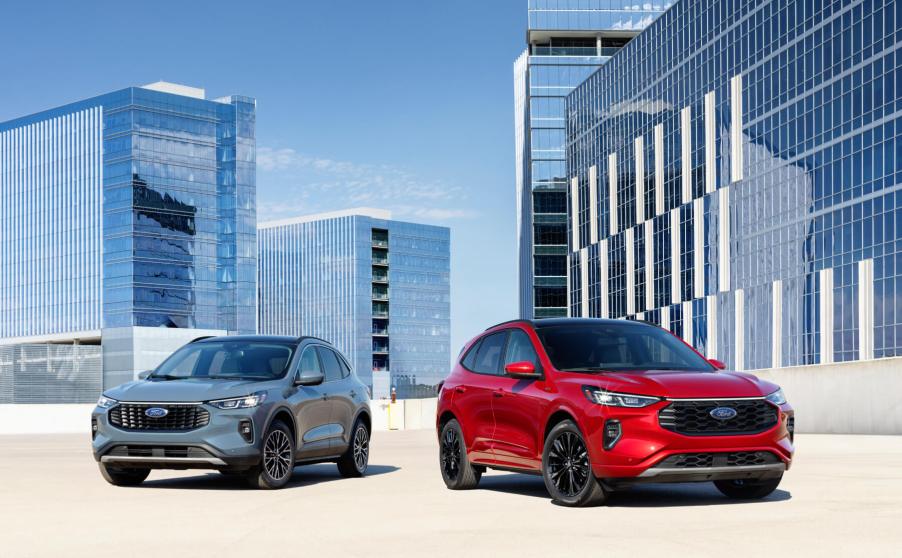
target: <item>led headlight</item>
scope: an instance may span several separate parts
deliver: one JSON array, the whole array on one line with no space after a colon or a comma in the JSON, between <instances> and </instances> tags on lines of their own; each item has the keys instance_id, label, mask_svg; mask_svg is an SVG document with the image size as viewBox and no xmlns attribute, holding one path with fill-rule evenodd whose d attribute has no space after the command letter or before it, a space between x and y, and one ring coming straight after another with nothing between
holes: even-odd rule
<instances>
[{"instance_id":1,"label":"led headlight","mask_svg":"<svg viewBox=\"0 0 902 558\"><path fill-rule=\"evenodd\" d=\"M108 397L101 395L97 402L97 407L104 409L108 409L118 404L118 401Z\"/></svg>"},{"instance_id":2,"label":"led headlight","mask_svg":"<svg viewBox=\"0 0 902 558\"><path fill-rule=\"evenodd\" d=\"M611 392L602 389L594 386L583 386L583 391L587 398L592 402L601 405L617 407L638 408L649 406L661 400L656 397L644 396Z\"/></svg>"},{"instance_id":3,"label":"led headlight","mask_svg":"<svg viewBox=\"0 0 902 558\"><path fill-rule=\"evenodd\" d=\"M783 392L782 389L778 389L778 390L765 397L767 401L779 406L785 404L787 401Z\"/></svg>"},{"instance_id":4,"label":"led headlight","mask_svg":"<svg viewBox=\"0 0 902 558\"><path fill-rule=\"evenodd\" d=\"M251 408L261 405L266 400L266 392L261 391L247 396L235 398L224 399L209 401L209 404L220 409L226 409L224 410Z\"/></svg>"}]
</instances>

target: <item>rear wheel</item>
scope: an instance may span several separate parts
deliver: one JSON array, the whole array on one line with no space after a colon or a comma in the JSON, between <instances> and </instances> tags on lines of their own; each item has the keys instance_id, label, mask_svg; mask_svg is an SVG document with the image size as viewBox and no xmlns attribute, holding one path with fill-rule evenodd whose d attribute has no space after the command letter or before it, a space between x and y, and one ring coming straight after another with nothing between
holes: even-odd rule
<instances>
[{"instance_id":1,"label":"rear wheel","mask_svg":"<svg viewBox=\"0 0 902 558\"><path fill-rule=\"evenodd\" d=\"M462 490L475 488L479 482L484 469L473 466L468 459L464 440L461 428L457 420L452 419L443 426L440 436L440 467L443 480L448 488L454 490Z\"/></svg>"},{"instance_id":2,"label":"rear wheel","mask_svg":"<svg viewBox=\"0 0 902 558\"><path fill-rule=\"evenodd\" d=\"M734 480L724 480L714 481L715 486L725 495L731 498L738 499L758 499L763 498L771 494L778 486L782 479L782 474L778 477L769 479L755 480L748 480L744 479Z\"/></svg>"},{"instance_id":3,"label":"rear wheel","mask_svg":"<svg viewBox=\"0 0 902 558\"><path fill-rule=\"evenodd\" d=\"M248 474L248 480L250 485L255 488L266 489L275 489L283 487L290 479L293 472L295 461L295 445L293 436L289 428L282 421L273 421L263 439L263 453L260 464L253 468Z\"/></svg>"},{"instance_id":4,"label":"rear wheel","mask_svg":"<svg viewBox=\"0 0 902 558\"><path fill-rule=\"evenodd\" d=\"M135 486L141 484L149 475L150 469L140 469L118 468L109 466L103 463L99 463L99 467L101 474L106 481L115 486Z\"/></svg>"},{"instance_id":5,"label":"rear wheel","mask_svg":"<svg viewBox=\"0 0 902 558\"><path fill-rule=\"evenodd\" d=\"M566 506L577 507L597 505L602 504L606 499L606 493L593 474L586 444L580 431L572 421L566 420L556 425L547 436L543 452L543 477L547 489L555 502Z\"/></svg>"},{"instance_id":6,"label":"rear wheel","mask_svg":"<svg viewBox=\"0 0 902 558\"><path fill-rule=\"evenodd\" d=\"M360 477L364 475L368 466L369 449L370 437L369 430L364 422L359 419L355 423L352 433L352 437L347 451L341 456L337 462L339 473L344 477Z\"/></svg>"}]
</instances>

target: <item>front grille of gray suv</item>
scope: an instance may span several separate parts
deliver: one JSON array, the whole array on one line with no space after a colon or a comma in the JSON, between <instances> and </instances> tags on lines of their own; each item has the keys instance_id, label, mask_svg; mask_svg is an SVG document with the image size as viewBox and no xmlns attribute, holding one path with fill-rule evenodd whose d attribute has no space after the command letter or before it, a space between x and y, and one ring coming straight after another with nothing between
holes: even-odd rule
<instances>
[{"instance_id":1,"label":"front grille of gray suv","mask_svg":"<svg viewBox=\"0 0 902 558\"><path fill-rule=\"evenodd\" d=\"M194 404L182 404L121 403L109 411L110 424L125 430L189 431L206 426L209 422L210 417L209 412L200 405ZM166 410L167 414L163 417L148 417L146 411L152 408L161 408Z\"/></svg>"}]
</instances>

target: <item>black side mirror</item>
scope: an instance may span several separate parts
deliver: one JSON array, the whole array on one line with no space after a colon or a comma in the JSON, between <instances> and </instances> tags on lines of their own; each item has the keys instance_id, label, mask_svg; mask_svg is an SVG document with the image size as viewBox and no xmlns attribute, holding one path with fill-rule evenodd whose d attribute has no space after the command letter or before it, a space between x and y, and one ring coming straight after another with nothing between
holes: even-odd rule
<instances>
[{"instance_id":1,"label":"black side mirror","mask_svg":"<svg viewBox=\"0 0 902 558\"><path fill-rule=\"evenodd\" d=\"M146 370L137 374L137 378L140 380L144 380L148 378L153 371L151 370Z\"/></svg>"},{"instance_id":2,"label":"black side mirror","mask_svg":"<svg viewBox=\"0 0 902 558\"><path fill-rule=\"evenodd\" d=\"M296 376L294 382L295 386L313 386L321 384L324 380L324 374L319 370L301 370Z\"/></svg>"}]
</instances>

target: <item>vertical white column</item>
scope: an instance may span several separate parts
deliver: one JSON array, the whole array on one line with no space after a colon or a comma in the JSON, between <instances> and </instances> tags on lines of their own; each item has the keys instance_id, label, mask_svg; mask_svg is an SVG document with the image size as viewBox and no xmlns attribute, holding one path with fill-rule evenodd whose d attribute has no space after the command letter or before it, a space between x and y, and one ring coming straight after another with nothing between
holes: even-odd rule
<instances>
[{"instance_id":1,"label":"vertical white column","mask_svg":"<svg viewBox=\"0 0 902 558\"><path fill-rule=\"evenodd\" d=\"M730 187L728 186L718 190L719 200L719 216L718 253L718 266L719 290L723 292L730 290L730 270L731 272L730 251Z\"/></svg>"},{"instance_id":2,"label":"vertical white column","mask_svg":"<svg viewBox=\"0 0 902 558\"><path fill-rule=\"evenodd\" d=\"M602 318L610 318L608 281L609 275L608 250L608 239L605 238L600 241L599 246L599 294L601 303L600 306L600 313Z\"/></svg>"},{"instance_id":3,"label":"vertical white column","mask_svg":"<svg viewBox=\"0 0 902 558\"><path fill-rule=\"evenodd\" d=\"M735 320L734 325L734 370L739 371L744 370L745 364L744 353L744 327L745 317L744 293L743 289L738 289L734 291L735 301L734 316Z\"/></svg>"},{"instance_id":4,"label":"vertical white column","mask_svg":"<svg viewBox=\"0 0 902 558\"><path fill-rule=\"evenodd\" d=\"M580 261L581 297L581 317L589 317L589 284L588 261L588 248L583 247L579 253L580 257Z\"/></svg>"},{"instance_id":5,"label":"vertical white column","mask_svg":"<svg viewBox=\"0 0 902 558\"><path fill-rule=\"evenodd\" d=\"M616 235L618 230L617 195L617 157L616 153L611 153L608 157L609 206L610 213L609 226L609 232L610 236Z\"/></svg>"},{"instance_id":6,"label":"vertical white column","mask_svg":"<svg viewBox=\"0 0 902 558\"><path fill-rule=\"evenodd\" d=\"M644 140L641 135L634 140L635 163L636 199L636 223L642 223L645 219L645 197L644 156Z\"/></svg>"},{"instance_id":7,"label":"vertical white column","mask_svg":"<svg viewBox=\"0 0 902 558\"><path fill-rule=\"evenodd\" d=\"M733 77L730 82L731 96L731 129L730 133L731 141L731 182L742 180L744 172L744 166L742 146L742 110L743 106L742 83L742 75L740 74Z\"/></svg>"},{"instance_id":8,"label":"vertical white column","mask_svg":"<svg viewBox=\"0 0 902 558\"><path fill-rule=\"evenodd\" d=\"M783 302L782 280L777 280L773 282L772 312L772 368L778 368L782 366L782 324Z\"/></svg>"},{"instance_id":9,"label":"vertical white column","mask_svg":"<svg viewBox=\"0 0 902 558\"><path fill-rule=\"evenodd\" d=\"M670 211L670 224L671 256L671 302L678 303L682 301L681 275L681 255L682 249L680 221L680 208L675 208Z\"/></svg>"},{"instance_id":10,"label":"vertical white column","mask_svg":"<svg viewBox=\"0 0 902 558\"><path fill-rule=\"evenodd\" d=\"M660 324L663 329L670 330L670 306L663 306L661 309L661 315Z\"/></svg>"},{"instance_id":11,"label":"vertical white column","mask_svg":"<svg viewBox=\"0 0 902 558\"><path fill-rule=\"evenodd\" d=\"M644 228L645 242L644 246L645 266L645 282L646 286L645 295L645 309L648 310L655 308L654 287L654 221L650 220L644 222Z\"/></svg>"},{"instance_id":12,"label":"vertical white column","mask_svg":"<svg viewBox=\"0 0 902 558\"><path fill-rule=\"evenodd\" d=\"M717 358L718 351L717 334L717 295L710 295L705 298L706 303L707 325L707 332L706 355L709 358Z\"/></svg>"},{"instance_id":13,"label":"vertical white column","mask_svg":"<svg viewBox=\"0 0 902 558\"><path fill-rule=\"evenodd\" d=\"M571 200L571 216L572 244L571 251L576 251L580 249L579 218L579 210L580 206L579 201L579 190L578 177L573 177L571 180L570 194Z\"/></svg>"},{"instance_id":14,"label":"vertical white column","mask_svg":"<svg viewBox=\"0 0 902 558\"><path fill-rule=\"evenodd\" d=\"M713 193L716 188L716 129L715 92L711 91L706 94L704 98L705 149L705 193Z\"/></svg>"},{"instance_id":15,"label":"vertical white column","mask_svg":"<svg viewBox=\"0 0 902 558\"><path fill-rule=\"evenodd\" d=\"M572 273L572 252L568 252L566 264L567 268L566 281L567 286L566 291L567 317L573 317L571 309L572 305L572 295L571 291L573 287L571 279Z\"/></svg>"},{"instance_id":16,"label":"vertical white column","mask_svg":"<svg viewBox=\"0 0 902 558\"><path fill-rule=\"evenodd\" d=\"M701 298L705 296L705 262L704 239L705 230L704 221L704 199L700 198L693 201L693 268L694 298Z\"/></svg>"},{"instance_id":17,"label":"vertical white column","mask_svg":"<svg viewBox=\"0 0 902 558\"><path fill-rule=\"evenodd\" d=\"M655 207L656 215L660 215L664 213L664 204L665 200L664 191L664 132L662 123L654 126L654 162L655 184Z\"/></svg>"},{"instance_id":18,"label":"vertical white column","mask_svg":"<svg viewBox=\"0 0 902 558\"><path fill-rule=\"evenodd\" d=\"M834 345L833 341L834 321L834 276L832 268L824 269L819 272L819 282L820 292L819 307L821 319L820 322L820 332L821 364L828 364L833 362Z\"/></svg>"},{"instance_id":19,"label":"vertical white column","mask_svg":"<svg viewBox=\"0 0 902 558\"><path fill-rule=\"evenodd\" d=\"M590 239L590 244L594 244L598 242L598 211L597 172L596 165L589 168L589 209Z\"/></svg>"},{"instance_id":20,"label":"vertical white column","mask_svg":"<svg viewBox=\"0 0 902 558\"><path fill-rule=\"evenodd\" d=\"M687 106L682 109L680 114L681 128L681 154L682 204L689 203L692 199L692 174L691 147L692 143L691 122L691 106Z\"/></svg>"},{"instance_id":21,"label":"vertical white column","mask_svg":"<svg viewBox=\"0 0 902 558\"><path fill-rule=\"evenodd\" d=\"M626 257L626 282L627 294L626 309L627 315L631 315L635 314L635 276L634 253L634 228L626 228L624 238Z\"/></svg>"},{"instance_id":22,"label":"vertical white column","mask_svg":"<svg viewBox=\"0 0 902 558\"><path fill-rule=\"evenodd\" d=\"M689 344L694 346L693 323L693 305L692 301L687 301L682 303L681 307L682 309L682 333L681 337Z\"/></svg>"},{"instance_id":23,"label":"vertical white column","mask_svg":"<svg viewBox=\"0 0 902 558\"><path fill-rule=\"evenodd\" d=\"M858 305L859 327L859 360L868 360L874 358L874 264L872 258L858 262Z\"/></svg>"}]
</instances>

